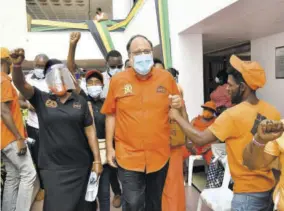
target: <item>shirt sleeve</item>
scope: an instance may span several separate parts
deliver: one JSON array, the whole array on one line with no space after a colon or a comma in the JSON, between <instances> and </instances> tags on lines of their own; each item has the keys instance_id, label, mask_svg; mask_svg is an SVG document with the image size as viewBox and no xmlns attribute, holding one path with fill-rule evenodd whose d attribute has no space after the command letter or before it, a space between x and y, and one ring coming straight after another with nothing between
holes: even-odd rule
<instances>
[{"instance_id":1,"label":"shirt sleeve","mask_svg":"<svg viewBox=\"0 0 284 211\"><path fill-rule=\"evenodd\" d=\"M277 158L280 154L280 151L278 143L275 141L271 141L267 143L265 147L264 152L268 154L273 156L277 156Z\"/></svg>"},{"instance_id":2,"label":"shirt sleeve","mask_svg":"<svg viewBox=\"0 0 284 211\"><path fill-rule=\"evenodd\" d=\"M34 108L36 109L39 105L40 101L41 101L42 93L38 88L34 87L33 86L34 90L34 94L29 100L29 101Z\"/></svg>"},{"instance_id":3,"label":"shirt sleeve","mask_svg":"<svg viewBox=\"0 0 284 211\"><path fill-rule=\"evenodd\" d=\"M1 83L1 103L4 102L8 102L14 100L13 90L14 88L10 81L8 80L6 80Z\"/></svg>"},{"instance_id":4,"label":"shirt sleeve","mask_svg":"<svg viewBox=\"0 0 284 211\"><path fill-rule=\"evenodd\" d=\"M109 86L109 90L107 96L105 100L102 108L101 111L102 114L114 114L116 111L116 105L115 90L114 92L115 88L115 85L113 80L111 80Z\"/></svg>"},{"instance_id":5,"label":"shirt sleeve","mask_svg":"<svg viewBox=\"0 0 284 211\"><path fill-rule=\"evenodd\" d=\"M209 128L209 129L220 141L224 142L228 139L234 137L236 137L238 133L238 131L237 127L236 127L233 119L228 112L229 111L224 111L215 121Z\"/></svg>"},{"instance_id":6,"label":"shirt sleeve","mask_svg":"<svg viewBox=\"0 0 284 211\"><path fill-rule=\"evenodd\" d=\"M93 118L91 114L90 109L88 105L87 101L85 101L84 104L84 127L88 127L92 125L93 123Z\"/></svg>"}]
</instances>

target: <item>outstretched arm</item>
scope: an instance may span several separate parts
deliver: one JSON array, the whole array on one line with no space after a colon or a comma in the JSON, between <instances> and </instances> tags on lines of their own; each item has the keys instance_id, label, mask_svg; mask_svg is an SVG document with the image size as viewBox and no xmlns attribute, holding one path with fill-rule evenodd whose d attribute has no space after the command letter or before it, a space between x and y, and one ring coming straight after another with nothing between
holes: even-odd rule
<instances>
[{"instance_id":1,"label":"outstretched arm","mask_svg":"<svg viewBox=\"0 0 284 211\"><path fill-rule=\"evenodd\" d=\"M25 58L25 53L24 49L17 49L13 51L12 51L10 56L12 60L13 65L13 69L12 74L13 82L16 87L24 98L28 100L32 98L34 94L34 90L33 86L32 86L26 82L22 69L21 65Z\"/></svg>"}]
</instances>

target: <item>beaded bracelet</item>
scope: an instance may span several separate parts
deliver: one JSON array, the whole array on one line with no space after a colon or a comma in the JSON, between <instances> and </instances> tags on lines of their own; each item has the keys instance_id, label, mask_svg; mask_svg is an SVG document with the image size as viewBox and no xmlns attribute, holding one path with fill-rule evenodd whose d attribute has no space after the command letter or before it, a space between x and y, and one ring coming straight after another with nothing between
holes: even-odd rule
<instances>
[{"instance_id":1,"label":"beaded bracelet","mask_svg":"<svg viewBox=\"0 0 284 211\"><path fill-rule=\"evenodd\" d=\"M254 144L259 147L265 147L266 144L259 143L254 137L252 141L253 143Z\"/></svg>"},{"instance_id":2,"label":"beaded bracelet","mask_svg":"<svg viewBox=\"0 0 284 211\"><path fill-rule=\"evenodd\" d=\"M13 67L19 68L22 67L21 65L13 64Z\"/></svg>"}]
</instances>

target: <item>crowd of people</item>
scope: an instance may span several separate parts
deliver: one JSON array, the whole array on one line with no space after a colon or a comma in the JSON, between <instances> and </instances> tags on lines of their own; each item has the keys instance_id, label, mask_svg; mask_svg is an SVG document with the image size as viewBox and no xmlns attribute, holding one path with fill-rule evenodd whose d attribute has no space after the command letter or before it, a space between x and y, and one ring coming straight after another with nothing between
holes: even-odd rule
<instances>
[{"instance_id":1,"label":"crowd of people","mask_svg":"<svg viewBox=\"0 0 284 211\"><path fill-rule=\"evenodd\" d=\"M215 79L219 86L211 95L211 100L202 105L201 114L189 121L183 97L183 90L178 81L179 72L174 68L165 69L163 62L153 57L153 45L145 36L139 35L133 36L126 45L128 58L124 63L120 51L112 50L106 55L106 72L96 70L80 71L75 59L77 45L81 38L80 32L73 32L70 37L69 48L66 64L57 59L50 59L46 54L40 54L35 57L33 70L27 75L23 75L22 66L25 56L25 49L10 50L1 47L1 154L7 173L4 188L2 210L29 211L34 200L44 200L44 211L85 211L90 210L110 211L110 186L114 194L112 205L125 211L186 211L186 203L183 172L183 161L192 155L202 155L209 166L212 159L211 144L218 141L225 142L229 166L233 182L234 195L231 206L233 211L250 211L273 210L273 199L278 210L284 210L284 189L282 176L275 189L275 179L270 165L277 158L284 164L282 153L284 149L282 133L284 129L280 114L273 106L262 100L257 98L256 91L264 86L266 81L265 71L257 62L240 60L237 56L232 55L228 69L219 73ZM87 188L98 182L97 200L85 200ZM28 109L28 117L26 123L22 119L21 109ZM90 178L93 174L97 175L95 182Z\"/></svg>"}]
</instances>

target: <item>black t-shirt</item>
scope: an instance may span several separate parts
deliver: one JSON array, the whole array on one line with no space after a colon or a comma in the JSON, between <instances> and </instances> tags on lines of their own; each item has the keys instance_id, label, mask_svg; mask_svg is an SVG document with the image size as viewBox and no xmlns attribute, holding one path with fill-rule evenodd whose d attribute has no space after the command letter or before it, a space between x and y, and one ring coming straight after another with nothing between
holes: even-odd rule
<instances>
[{"instance_id":1,"label":"black t-shirt","mask_svg":"<svg viewBox=\"0 0 284 211\"><path fill-rule=\"evenodd\" d=\"M101 109L103 105L104 101L103 99L100 99L96 101L93 98L89 97L88 96L88 101L91 102L94 116L95 123L97 134L97 138L100 139L105 139L105 119L106 119L105 115L100 112Z\"/></svg>"},{"instance_id":2,"label":"black t-shirt","mask_svg":"<svg viewBox=\"0 0 284 211\"><path fill-rule=\"evenodd\" d=\"M93 121L88 106L87 101L82 97L73 92L67 101L63 105L60 101L58 97L41 91L34 87L35 91L34 96L29 100L36 110L39 122L39 168L47 169L77 168L90 166L93 160L93 156L85 133L84 128L92 125Z\"/></svg>"}]
</instances>

